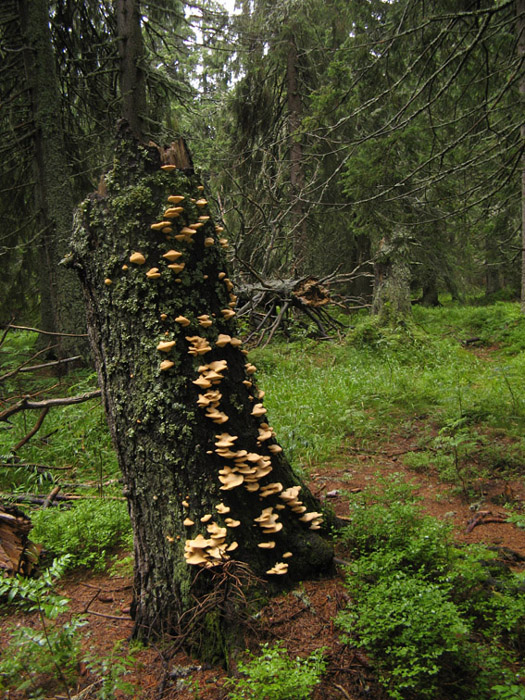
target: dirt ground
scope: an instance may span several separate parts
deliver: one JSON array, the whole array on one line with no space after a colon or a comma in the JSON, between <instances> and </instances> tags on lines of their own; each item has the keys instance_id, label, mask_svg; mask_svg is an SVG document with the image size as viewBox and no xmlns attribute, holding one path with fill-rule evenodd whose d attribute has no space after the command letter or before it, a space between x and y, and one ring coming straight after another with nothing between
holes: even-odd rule
<instances>
[{"instance_id":1,"label":"dirt ground","mask_svg":"<svg viewBox=\"0 0 525 700\"><path fill-rule=\"evenodd\" d=\"M475 501L471 502L450 485L441 483L433 473L415 473L403 464L403 456L416 449L417 427L392 436L375 451L353 446L342 450L333 463L311 470L310 487L320 499L329 501L336 514L344 519L348 517L348 491L363 489L375 483L377 474L398 474L397 478L415 483L423 511L453 524L456 541L466 543L482 543L508 549L516 554L513 566L523 566L525 559L525 531L503 521L507 517L501 504L511 502L521 509L525 501L524 482L496 480L477 483ZM259 643L281 640L292 656L305 656L317 648L326 647L328 670L321 685L314 692L313 699L360 699L383 700L386 696L377 683L366 655L342 643L333 622L334 615L349 602L344 585L344 566L339 565L337 575L316 581L306 581L285 594L271 600L261 612L246 637L246 647L256 650ZM108 655L118 641L122 642L122 653L126 654L132 625L129 615L132 587L130 576L96 575L85 571L75 573L66 579L61 589L71 600L71 611L87 613L88 623L84 630L85 648L99 655ZM137 651L131 672L126 678L136 686L135 697L147 700L189 700L193 698L216 700L226 697L224 669L207 667L182 653L171 655L169 641L161 647L153 647ZM87 668L80 667L77 687L72 689L70 697L85 698L94 697L98 687ZM3 616L0 634L0 645L4 646L8 637L6 630L9 624L39 624L34 615L8 615ZM56 690L47 697L67 697ZM336 552L339 559L345 559L345 552ZM15 694L5 696L14 699Z\"/></svg>"}]
</instances>

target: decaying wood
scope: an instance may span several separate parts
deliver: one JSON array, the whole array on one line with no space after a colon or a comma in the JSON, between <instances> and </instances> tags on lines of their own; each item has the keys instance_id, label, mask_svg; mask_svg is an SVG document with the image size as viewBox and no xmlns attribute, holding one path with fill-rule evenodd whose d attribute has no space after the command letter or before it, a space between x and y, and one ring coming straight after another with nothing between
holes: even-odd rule
<instances>
[{"instance_id":1,"label":"decaying wood","mask_svg":"<svg viewBox=\"0 0 525 700\"><path fill-rule=\"evenodd\" d=\"M257 281L243 284L238 289L238 316L247 318L252 329L245 341L258 345L267 345L278 330L284 328L288 314L293 311L297 317L304 315L317 326L317 338L326 339L346 328L345 325L329 313L326 306L336 306L347 311L368 306L363 299L349 299L333 294L333 288L338 285L347 284L359 276L371 276L366 270L370 262L365 262L349 274L339 275L336 272L323 278L308 276L298 279L263 279L249 267L250 276Z\"/></svg>"},{"instance_id":2,"label":"decaying wood","mask_svg":"<svg viewBox=\"0 0 525 700\"><path fill-rule=\"evenodd\" d=\"M36 564L42 547L33 543L29 540L28 535L32 527L31 520L20 510L13 506L0 505L0 570L10 575L18 573L28 575Z\"/></svg>"}]
</instances>

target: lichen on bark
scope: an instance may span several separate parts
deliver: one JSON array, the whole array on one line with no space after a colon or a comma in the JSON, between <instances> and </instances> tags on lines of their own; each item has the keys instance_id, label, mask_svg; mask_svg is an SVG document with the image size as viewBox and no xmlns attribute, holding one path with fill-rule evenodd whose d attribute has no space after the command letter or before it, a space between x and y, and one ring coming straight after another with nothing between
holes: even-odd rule
<instances>
[{"instance_id":1,"label":"lichen on bark","mask_svg":"<svg viewBox=\"0 0 525 700\"><path fill-rule=\"evenodd\" d=\"M107 174L105 193L91 195L78 210L72 242L72 260L80 276L87 305L88 327L109 423L120 464L134 532L135 564L134 600L135 636L145 639L166 632L183 635L183 621L190 619L197 599L212 595L220 580L226 591L232 580L287 581L327 572L332 562L332 548L315 530L321 518L301 521L305 511L314 512L319 505L293 473L268 423L251 368L236 335L236 321L231 312L235 300L227 272L221 230L213 222L198 178L191 170L162 170L158 149L137 144L125 130L121 130L113 170ZM200 541L206 540L204 563L191 564L191 542ZM299 484L303 488L295 500L283 499L283 491ZM285 576L268 574L278 562L289 565ZM228 435L232 447L220 448L221 435ZM229 472L241 483L228 489ZM275 542L272 549L258 547L262 542ZM195 385L195 381L212 383L210 387ZM177 216L167 210L182 207ZM172 250L181 253L174 264ZM185 197L175 204L173 197Z\"/></svg>"}]
</instances>

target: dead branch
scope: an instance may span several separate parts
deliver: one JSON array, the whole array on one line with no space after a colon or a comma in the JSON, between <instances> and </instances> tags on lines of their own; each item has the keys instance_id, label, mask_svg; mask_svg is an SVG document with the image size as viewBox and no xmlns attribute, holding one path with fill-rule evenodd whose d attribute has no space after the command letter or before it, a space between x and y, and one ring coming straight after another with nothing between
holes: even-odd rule
<instances>
[{"instance_id":1,"label":"dead branch","mask_svg":"<svg viewBox=\"0 0 525 700\"><path fill-rule=\"evenodd\" d=\"M101 390L96 390L72 397L64 397L39 401L30 401L27 397L6 409L0 415L0 421L5 421L11 416L22 410L39 410L59 406L67 406L81 403L100 396Z\"/></svg>"},{"instance_id":2,"label":"dead branch","mask_svg":"<svg viewBox=\"0 0 525 700\"><path fill-rule=\"evenodd\" d=\"M34 426L25 437L21 440L12 448L12 452L16 452L18 450L28 442L38 431L42 425L45 418L49 410L49 407L44 407L41 412Z\"/></svg>"},{"instance_id":3,"label":"dead branch","mask_svg":"<svg viewBox=\"0 0 525 700\"><path fill-rule=\"evenodd\" d=\"M52 332L30 327L21 326L10 324L5 325L0 325L0 328L4 328L7 330L11 328L13 329L34 332L44 335L56 336L67 337L88 337L87 333L85 334L75 334L60 332Z\"/></svg>"}]
</instances>

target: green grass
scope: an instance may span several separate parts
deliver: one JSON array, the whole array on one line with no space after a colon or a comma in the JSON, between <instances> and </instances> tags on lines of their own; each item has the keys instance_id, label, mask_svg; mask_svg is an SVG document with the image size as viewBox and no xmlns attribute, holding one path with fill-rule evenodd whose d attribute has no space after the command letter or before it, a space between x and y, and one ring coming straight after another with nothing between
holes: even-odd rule
<instances>
[{"instance_id":1,"label":"green grass","mask_svg":"<svg viewBox=\"0 0 525 700\"><path fill-rule=\"evenodd\" d=\"M297 465L310 465L331 458L346 438L374 441L383 440L402 422L420 418L430 421L439 429L453 421L463 418L483 430L503 427L508 435L519 437L525 428L525 355L520 348L521 343L525 349L525 321L520 317L518 304L499 303L490 307L457 307L433 309L418 308L415 312L416 325L405 329L380 330L366 317L357 317L355 327L344 342L331 344L308 341L275 345L267 349L252 352L250 358L257 366L259 382L267 392L265 400L270 419L288 453ZM470 336L475 331L482 334L487 345L499 342L501 349L486 360L462 346L460 340Z\"/></svg>"}]
</instances>

